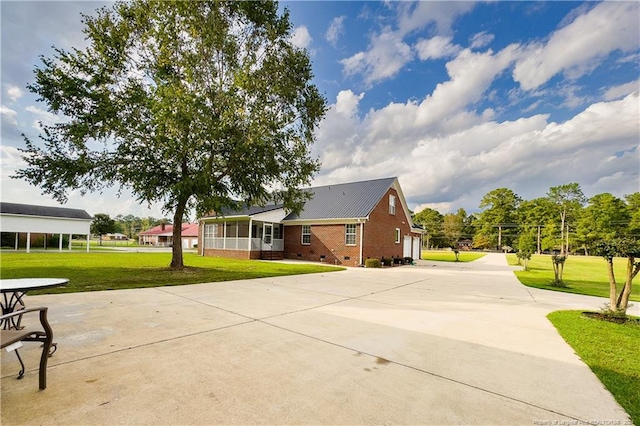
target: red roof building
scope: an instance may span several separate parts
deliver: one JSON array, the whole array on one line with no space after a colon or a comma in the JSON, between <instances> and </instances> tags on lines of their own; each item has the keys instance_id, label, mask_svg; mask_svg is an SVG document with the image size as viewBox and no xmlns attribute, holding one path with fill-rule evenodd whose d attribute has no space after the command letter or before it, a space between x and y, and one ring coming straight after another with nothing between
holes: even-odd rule
<instances>
[{"instance_id":1,"label":"red roof building","mask_svg":"<svg viewBox=\"0 0 640 426\"><path fill-rule=\"evenodd\" d=\"M147 230L139 233L139 245L148 245L164 247L169 247L173 245L173 225L169 224L161 224ZM187 224L182 224L182 248L193 248L196 246L198 239L198 223L189 223Z\"/></svg>"}]
</instances>

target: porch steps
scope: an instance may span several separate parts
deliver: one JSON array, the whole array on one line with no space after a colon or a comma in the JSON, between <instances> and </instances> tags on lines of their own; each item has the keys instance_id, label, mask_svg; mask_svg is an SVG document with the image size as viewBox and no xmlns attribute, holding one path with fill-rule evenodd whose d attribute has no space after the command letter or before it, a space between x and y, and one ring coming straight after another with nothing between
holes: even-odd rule
<instances>
[{"instance_id":1,"label":"porch steps","mask_svg":"<svg viewBox=\"0 0 640 426\"><path fill-rule=\"evenodd\" d=\"M280 260L284 259L284 253L279 251L262 251L261 254L261 259L264 260Z\"/></svg>"}]
</instances>

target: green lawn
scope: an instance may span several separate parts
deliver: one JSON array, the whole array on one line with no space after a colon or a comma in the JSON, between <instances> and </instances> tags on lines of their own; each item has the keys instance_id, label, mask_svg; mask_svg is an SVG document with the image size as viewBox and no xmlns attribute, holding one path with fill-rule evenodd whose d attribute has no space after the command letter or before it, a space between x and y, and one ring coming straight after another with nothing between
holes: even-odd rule
<instances>
[{"instance_id":1,"label":"green lawn","mask_svg":"<svg viewBox=\"0 0 640 426\"><path fill-rule=\"evenodd\" d=\"M522 284L532 287L609 298L609 285L606 262L603 258L592 256L569 256L565 263L563 278L567 288L552 286L554 275L551 257L547 255L533 255L528 266L529 271L515 271L516 275ZM626 270L626 259L617 258L613 261L616 277L620 289L624 281ZM631 300L640 301L640 286L636 277L632 289ZM508 254L507 258L510 265L517 265L517 260L515 254Z\"/></svg>"},{"instance_id":2,"label":"green lawn","mask_svg":"<svg viewBox=\"0 0 640 426\"><path fill-rule=\"evenodd\" d=\"M345 268L308 264L286 264L274 262L225 259L199 256L193 253L184 253L184 262L187 267L184 271L174 271L167 269L171 259L171 253L125 253L117 252L83 253L71 252L57 253L9 253L3 252L0 258L1 279L32 277L56 277L69 279L67 286L44 291L40 293L61 293L166 286L290 275L337 271ZM37 291L28 294L39 294Z\"/></svg>"},{"instance_id":3,"label":"green lawn","mask_svg":"<svg viewBox=\"0 0 640 426\"><path fill-rule=\"evenodd\" d=\"M576 353L591 369L631 417L633 424L640 425L640 358L639 354L640 336L640 324L627 324L621 325L587 318L582 316L580 311L556 311L548 315L549 319L557 329L560 334Z\"/></svg>"},{"instance_id":4,"label":"green lawn","mask_svg":"<svg viewBox=\"0 0 640 426\"><path fill-rule=\"evenodd\" d=\"M453 251L422 251L422 260L438 261L455 262L455 255ZM483 253L471 252L459 251L459 262L470 262L478 259L486 255Z\"/></svg>"}]
</instances>

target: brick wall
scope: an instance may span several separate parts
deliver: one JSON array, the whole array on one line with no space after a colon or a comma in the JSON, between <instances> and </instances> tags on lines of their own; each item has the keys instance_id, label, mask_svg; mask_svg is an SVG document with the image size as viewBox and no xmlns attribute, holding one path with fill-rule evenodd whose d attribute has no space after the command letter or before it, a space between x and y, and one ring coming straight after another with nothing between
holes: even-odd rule
<instances>
[{"instance_id":1,"label":"brick wall","mask_svg":"<svg viewBox=\"0 0 640 426\"><path fill-rule=\"evenodd\" d=\"M285 257L291 259L297 259L321 262L334 265L358 266L359 262L360 238L360 230L358 224L356 228L356 245L345 245L345 238L346 228L344 224L339 224L335 225L311 225L311 244L305 246L301 242L302 225L285 226Z\"/></svg>"},{"instance_id":2,"label":"brick wall","mask_svg":"<svg viewBox=\"0 0 640 426\"><path fill-rule=\"evenodd\" d=\"M410 226L408 222L397 192L395 189L391 188L380 201L369 216L370 220L364 225L364 242L363 251L364 261L368 258L382 258L403 257L403 239L405 235L412 235ZM389 214L389 195L396 196L396 202L395 215ZM395 229L400 228L400 239L399 243L395 243Z\"/></svg>"},{"instance_id":3,"label":"brick wall","mask_svg":"<svg viewBox=\"0 0 640 426\"><path fill-rule=\"evenodd\" d=\"M240 259L260 259L260 251L234 250L210 249L203 249L203 255L206 256L227 258Z\"/></svg>"},{"instance_id":4,"label":"brick wall","mask_svg":"<svg viewBox=\"0 0 640 426\"><path fill-rule=\"evenodd\" d=\"M349 266L358 266L360 258L360 224L356 224L356 246L345 246L345 224L337 225L311 225L311 245L303 245L301 241L302 225L286 226L285 231L285 258L315 261L320 261L323 255L325 263ZM364 224L363 262L368 258L382 258L403 257L403 240L405 235L418 235L411 233L411 229L396 190L391 188L380 201L371 213L369 221ZM396 199L396 210L395 215L389 214L389 195L394 195ZM395 242L395 228L400 228L400 242Z\"/></svg>"}]
</instances>

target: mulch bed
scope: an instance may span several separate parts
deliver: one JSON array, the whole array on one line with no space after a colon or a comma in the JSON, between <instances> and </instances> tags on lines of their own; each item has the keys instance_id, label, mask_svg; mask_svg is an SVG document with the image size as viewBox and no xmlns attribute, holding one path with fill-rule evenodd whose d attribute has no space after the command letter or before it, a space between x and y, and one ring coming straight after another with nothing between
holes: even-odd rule
<instances>
[{"instance_id":1,"label":"mulch bed","mask_svg":"<svg viewBox=\"0 0 640 426\"><path fill-rule=\"evenodd\" d=\"M588 318L620 324L624 324L628 323L638 325L640 325L640 318L638 319L626 317L617 317L609 315L599 312L582 312L582 316L584 316Z\"/></svg>"}]
</instances>

